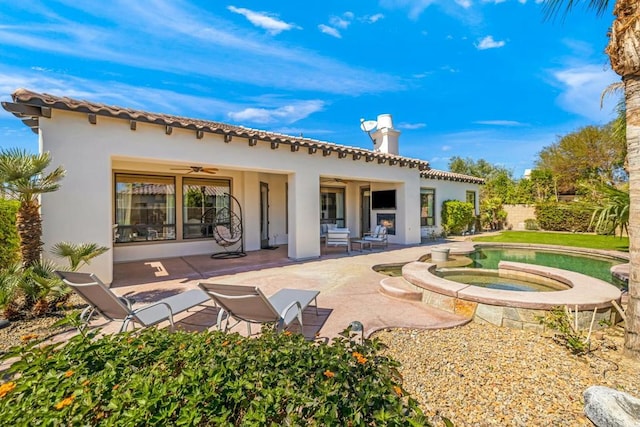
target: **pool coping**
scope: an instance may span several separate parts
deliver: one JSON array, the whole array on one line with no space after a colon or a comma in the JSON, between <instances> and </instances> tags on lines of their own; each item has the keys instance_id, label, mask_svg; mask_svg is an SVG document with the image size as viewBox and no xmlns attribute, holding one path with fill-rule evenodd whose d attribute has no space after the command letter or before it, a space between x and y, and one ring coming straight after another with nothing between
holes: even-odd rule
<instances>
[{"instance_id":1,"label":"pool coping","mask_svg":"<svg viewBox=\"0 0 640 427\"><path fill-rule=\"evenodd\" d=\"M413 285L426 290L462 300L495 306L500 306L541 310L548 310L554 307L567 305L581 311L612 307L612 301L620 302L622 294L621 290L606 282L583 274L561 269L530 264L507 261L500 261L499 269L522 273L524 275L534 275L551 278L562 282L571 287L566 290L547 292L524 292L485 288L454 282L437 276L430 271L435 268L435 264L422 262L412 262L405 265L402 269L402 277Z\"/></svg>"}]
</instances>

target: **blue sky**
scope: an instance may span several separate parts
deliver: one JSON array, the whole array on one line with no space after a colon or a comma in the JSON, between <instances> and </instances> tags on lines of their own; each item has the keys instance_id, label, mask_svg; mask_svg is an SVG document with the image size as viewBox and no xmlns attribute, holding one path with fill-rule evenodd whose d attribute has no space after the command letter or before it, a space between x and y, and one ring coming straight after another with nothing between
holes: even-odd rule
<instances>
[{"instance_id":1,"label":"blue sky","mask_svg":"<svg viewBox=\"0 0 640 427\"><path fill-rule=\"evenodd\" d=\"M391 114L400 135L400 154L430 161L432 168L447 170L450 156L478 158L507 167L517 177L533 166L538 152L561 135L586 125L606 123L613 118L616 99L610 99L600 109L600 91L620 78L611 71L604 51L611 14L599 17L579 7L564 20L544 21L541 0L326 0L314 2L236 0L224 1L144 0L136 1L0 1L0 99L9 101L12 91L22 86L31 90L150 111L218 121L371 149L370 139L359 128L360 118L375 119L378 114ZM3 109L0 113L0 147L23 147L35 152L38 148L37 137Z\"/></svg>"}]
</instances>

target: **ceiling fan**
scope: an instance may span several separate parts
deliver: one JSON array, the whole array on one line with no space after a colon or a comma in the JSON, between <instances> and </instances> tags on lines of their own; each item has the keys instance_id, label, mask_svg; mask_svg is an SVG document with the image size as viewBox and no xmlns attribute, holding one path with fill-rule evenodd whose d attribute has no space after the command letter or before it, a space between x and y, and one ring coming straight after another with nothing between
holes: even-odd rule
<instances>
[{"instance_id":1,"label":"ceiling fan","mask_svg":"<svg viewBox=\"0 0 640 427\"><path fill-rule=\"evenodd\" d=\"M217 168L211 168L199 166L184 166L186 167L174 168L170 168L170 170L178 170L187 171L186 174L195 173L199 173L216 174L219 169Z\"/></svg>"}]
</instances>

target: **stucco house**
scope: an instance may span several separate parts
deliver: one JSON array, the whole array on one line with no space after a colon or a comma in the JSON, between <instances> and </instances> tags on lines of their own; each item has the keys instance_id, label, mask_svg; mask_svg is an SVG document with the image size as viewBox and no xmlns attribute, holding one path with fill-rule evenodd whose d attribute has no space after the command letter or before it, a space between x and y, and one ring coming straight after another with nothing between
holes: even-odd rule
<instances>
[{"instance_id":1,"label":"stucco house","mask_svg":"<svg viewBox=\"0 0 640 427\"><path fill-rule=\"evenodd\" d=\"M242 209L242 244L244 250L251 251L275 245L286 245L291 259L317 258L321 253L321 224L332 224L350 229L351 237L360 236L382 222L389 227L389 243L405 245L416 244L433 230L440 231L440 209L443 201L453 199L473 202L478 213L480 178L430 169L427 161L399 156L399 131L394 129L391 115L379 115L376 130L370 135L376 144L371 150L215 122L147 112L17 89L11 102L2 102L3 108L18 117L39 136L40 150L50 152L55 166L61 165L68 171L60 190L42 196L43 238L46 257L50 247L59 241L94 242L113 249L92 262L90 269L106 282L112 282L113 263L220 252L221 248L215 235L215 226L222 211L239 216L235 200Z\"/></svg>"}]
</instances>

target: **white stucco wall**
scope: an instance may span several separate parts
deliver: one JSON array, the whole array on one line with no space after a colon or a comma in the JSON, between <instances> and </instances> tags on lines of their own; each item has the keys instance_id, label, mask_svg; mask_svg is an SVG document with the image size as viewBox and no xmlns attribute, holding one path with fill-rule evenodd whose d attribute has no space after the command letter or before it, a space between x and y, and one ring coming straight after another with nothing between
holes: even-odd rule
<instances>
[{"instance_id":1,"label":"white stucco wall","mask_svg":"<svg viewBox=\"0 0 640 427\"><path fill-rule=\"evenodd\" d=\"M431 179L421 178L421 188L430 188L435 189L435 226L431 227L422 227L422 237L427 236L430 230L434 230L439 233L442 232L441 217L442 207L442 203L447 200L453 200L466 201L466 191L475 191L476 195L476 201L475 212L478 216L480 208L480 193L481 185L464 182L435 179Z\"/></svg>"},{"instance_id":2,"label":"white stucco wall","mask_svg":"<svg viewBox=\"0 0 640 427\"><path fill-rule=\"evenodd\" d=\"M300 259L320 256L320 243L318 233L320 176L336 176L351 180L346 189L347 200L348 226L354 230L353 236L361 234L359 219L359 187L366 183L372 189L397 189L396 235L390 237L390 242L403 244L416 243L420 240L419 214L419 193L421 184L418 169L366 162L364 158L355 161L349 156L340 160L335 152L325 158L320 150L311 156L305 147L293 153L287 144L273 150L269 143L259 142L251 148L246 139L234 137L230 143L224 143L222 136L205 133L202 139L197 139L195 131L173 128L170 135L165 134L165 126L137 123L136 130L130 130L130 121L99 116L95 125L89 123L86 114L53 109L51 119L41 118L41 150L51 152L54 166L63 165L68 172L60 190L43 196L42 205L45 251L59 241L92 242L114 249L92 261L89 269L106 282L112 281L112 262L140 259L148 259L215 252L212 240L155 242L113 246L112 229L114 218L113 171L176 175L170 168L180 165L199 165L220 168L216 177L232 179L232 192L241 202L244 215L246 251L259 249L260 182L267 182L270 188L269 237L272 244L289 244L289 257ZM438 201L445 194L440 181L436 195ZM377 211L372 211L373 225ZM285 191L289 187L288 205Z\"/></svg>"}]
</instances>

